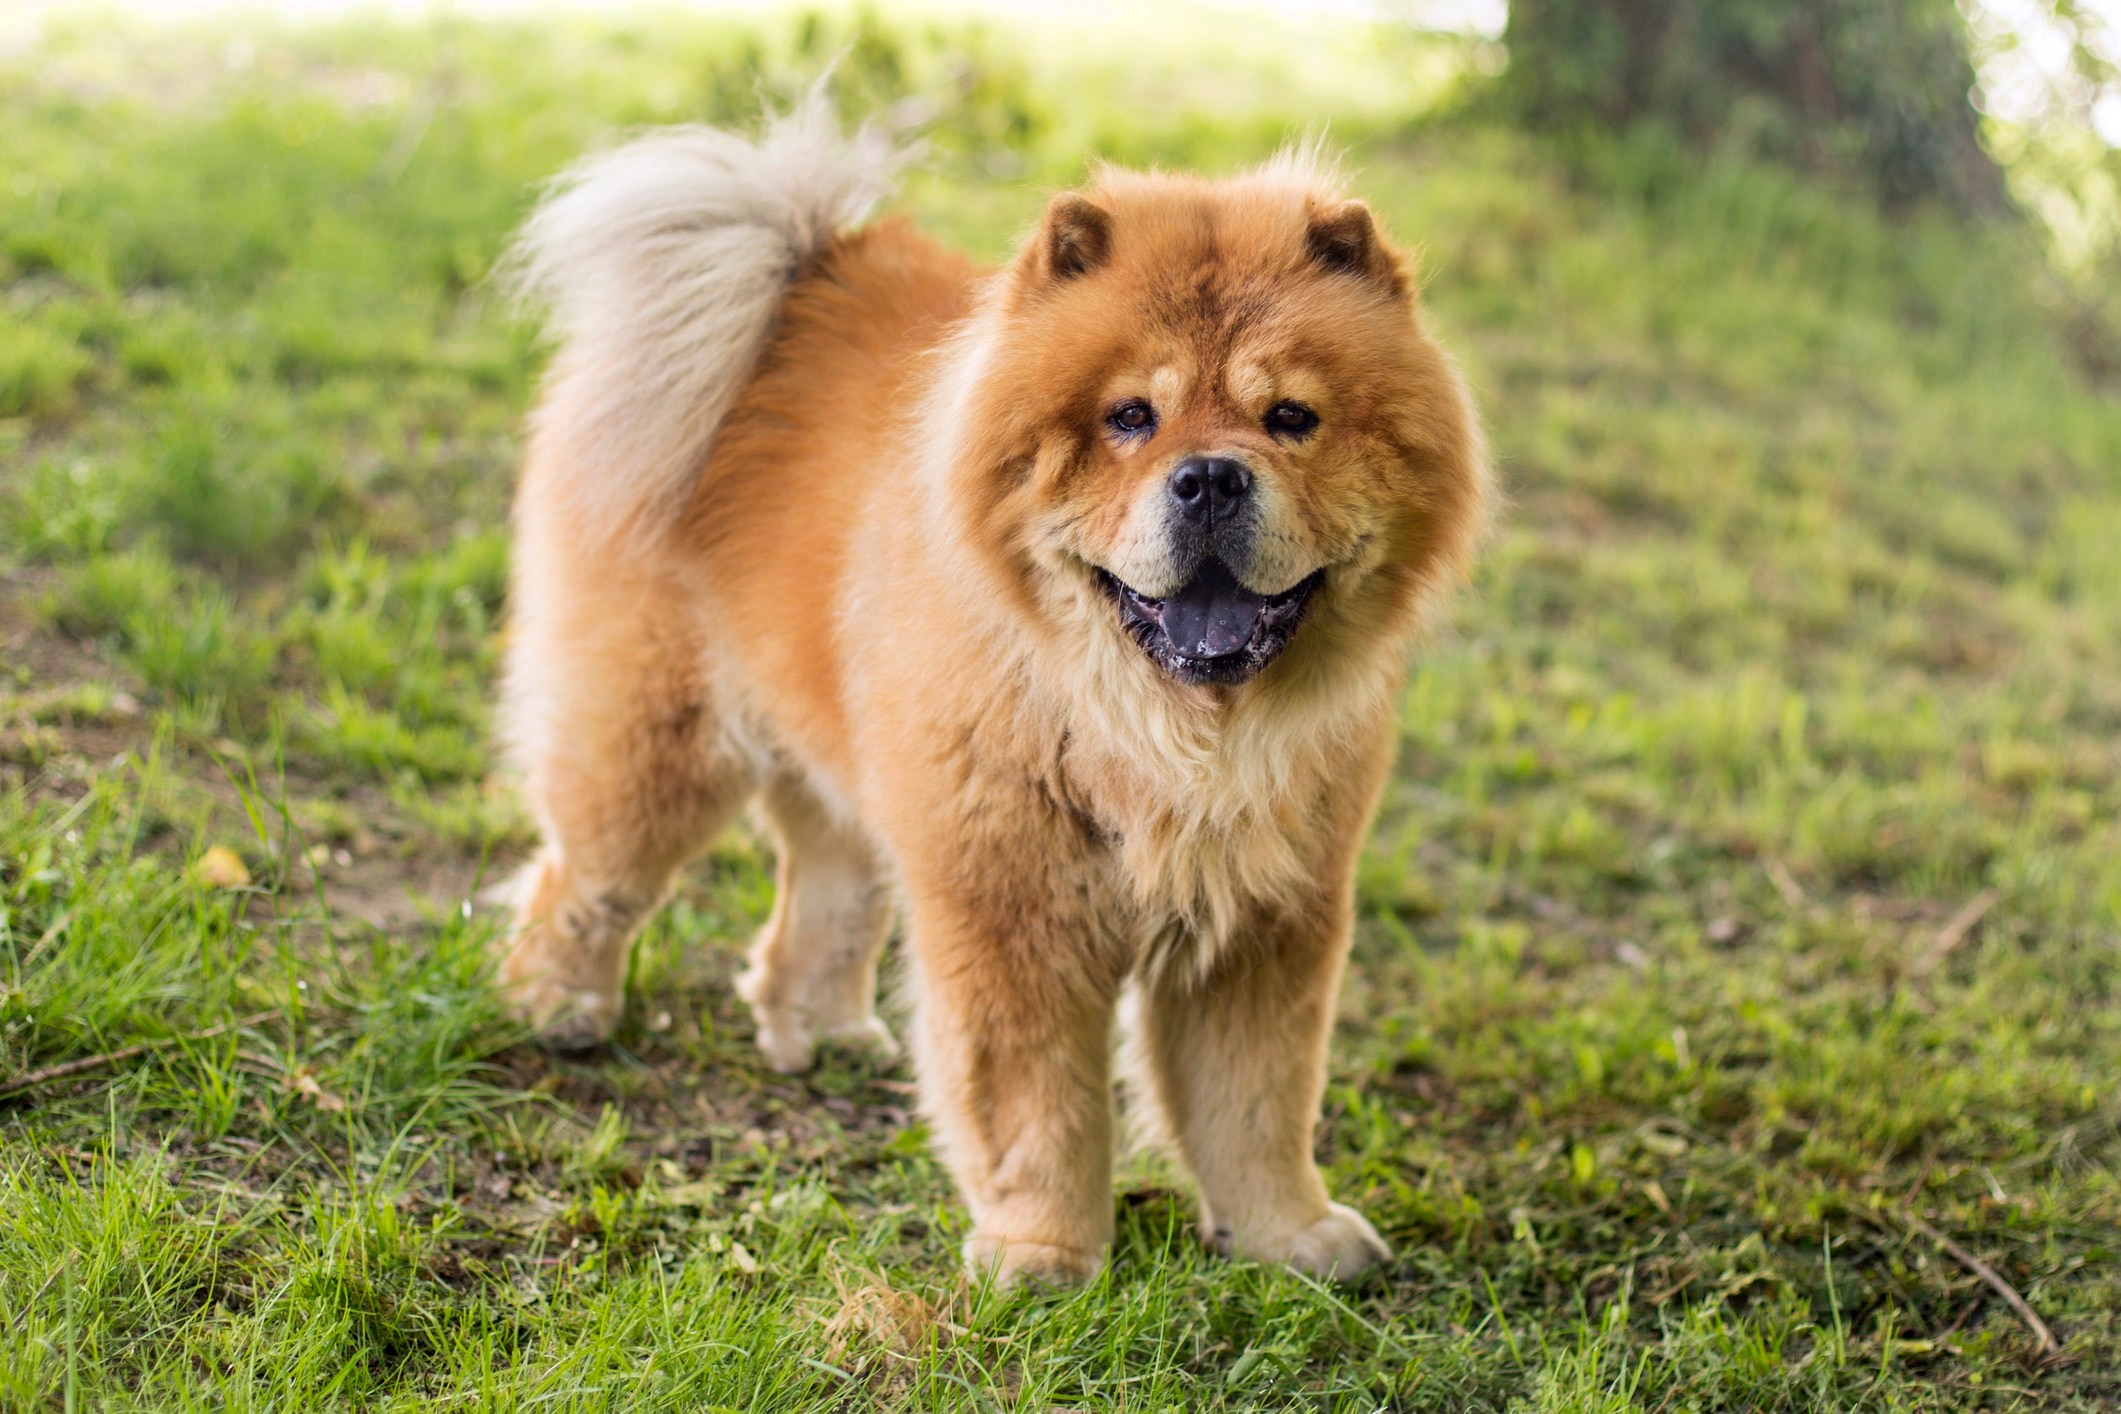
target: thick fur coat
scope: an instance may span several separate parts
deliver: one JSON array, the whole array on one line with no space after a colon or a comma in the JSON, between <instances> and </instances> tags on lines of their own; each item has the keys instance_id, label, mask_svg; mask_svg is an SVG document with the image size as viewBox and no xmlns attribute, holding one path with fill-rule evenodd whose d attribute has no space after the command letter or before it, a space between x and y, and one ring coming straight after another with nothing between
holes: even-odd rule
<instances>
[{"instance_id":1,"label":"thick fur coat","mask_svg":"<svg viewBox=\"0 0 2121 1414\"><path fill-rule=\"evenodd\" d=\"M925 1109L972 1215L967 1260L1006 1279L1077 1279L1097 1270L1112 1236L1113 1017L1127 990L1148 1090L1199 1192L1201 1234L1218 1249L1348 1278L1386 1251L1369 1222L1328 1198L1311 1153L1335 995L1350 936L1354 858L1394 752L1397 692L1423 621L1470 563L1489 497L1486 455L1463 381L1421 326L1407 264L1322 162L1301 152L1224 181L1106 170L1084 192L1060 194L1005 268L985 271L895 219L855 226L888 184L893 158L878 142L843 139L815 103L771 125L757 142L692 128L646 137L565 176L527 228L517 268L558 336L519 490L504 722L545 841L524 882L502 978L517 1006L558 1042L595 1042L618 1018L631 938L684 862L755 799L779 850L778 900L740 985L771 1063L798 1071L822 1043L893 1044L872 1010L878 953L902 915L916 990L914 1054Z\"/></svg>"}]
</instances>

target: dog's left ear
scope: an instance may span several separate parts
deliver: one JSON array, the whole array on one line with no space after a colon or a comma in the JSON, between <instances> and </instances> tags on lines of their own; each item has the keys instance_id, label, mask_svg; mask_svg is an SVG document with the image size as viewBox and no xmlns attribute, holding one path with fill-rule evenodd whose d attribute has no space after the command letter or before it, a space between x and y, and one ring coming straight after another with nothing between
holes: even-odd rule
<instances>
[{"instance_id":1,"label":"dog's left ear","mask_svg":"<svg viewBox=\"0 0 2121 1414\"><path fill-rule=\"evenodd\" d=\"M1325 204L1314 200L1308 210L1306 244L1311 260L1326 269L1370 280L1397 297L1404 297L1409 284L1399 258L1387 246L1368 206L1357 199Z\"/></svg>"}]
</instances>

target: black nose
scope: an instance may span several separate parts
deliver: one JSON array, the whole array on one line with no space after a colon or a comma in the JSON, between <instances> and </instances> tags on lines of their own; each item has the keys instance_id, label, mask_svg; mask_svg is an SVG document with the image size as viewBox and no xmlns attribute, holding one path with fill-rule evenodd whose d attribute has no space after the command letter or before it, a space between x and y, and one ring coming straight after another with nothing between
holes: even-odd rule
<instances>
[{"instance_id":1,"label":"black nose","mask_svg":"<svg viewBox=\"0 0 2121 1414\"><path fill-rule=\"evenodd\" d=\"M1233 514L1249 494L1252 484L1251 475L1243 463L1231 458L1209 457L1189 457L1179 462L1172 471L1167 488L1174 507L1187 519L1197 522L1221 522Z\"/></svg>"}]
</instances>

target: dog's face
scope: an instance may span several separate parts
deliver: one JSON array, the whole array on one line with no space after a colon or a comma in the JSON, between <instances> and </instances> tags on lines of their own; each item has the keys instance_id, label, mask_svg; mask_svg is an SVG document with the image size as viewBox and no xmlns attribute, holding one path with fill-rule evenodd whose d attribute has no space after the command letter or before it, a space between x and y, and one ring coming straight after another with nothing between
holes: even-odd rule
<instances>
[{"instance_id":1,"label":"dog's face","mask_svg":"<svg viewBox=\"0 0 2121 1414\"><path fill-rule=\"evenodd\" d=\"M1006 275L1000 329L972 409L990 438L985 523L1005 549L1036 613L1084 592L1101 600L1108 631L1128 636L1157 668L1178 684L1238 686L1262 674L1295 643L1370 635L1401 640L1424 595L1462 567L1476 530L1484 475L1476 423L1455 374L1418 326L1404 268L1362 204L1333 197L1296 163L1224 182L1110 173L1092 194L1059 196Z\"/></svg>"}]
</instances>

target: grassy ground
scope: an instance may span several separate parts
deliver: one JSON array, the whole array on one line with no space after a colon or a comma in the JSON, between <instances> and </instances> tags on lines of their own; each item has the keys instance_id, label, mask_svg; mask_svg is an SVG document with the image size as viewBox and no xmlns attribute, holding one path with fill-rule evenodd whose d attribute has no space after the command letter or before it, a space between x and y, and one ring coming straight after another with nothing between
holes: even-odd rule
<instances>
[{"instance_id":1,"label":"grassy ground","mask_svg":"<svg viewBox=\"0 0 2121 1414\"><path fill-rule=\"evenodd\" d=\"M1081 1294L1001 1298L963 1285L953 1255L965 1222L909 1113L906 1075L840 1066L796 1082L763 1071L726 985L771 888L754 840L729 836L644 940L620 1043L578 1061L515 1044L482 981L496 922L475 898L528 844L486 733L505 557L502 513L535 353L484 280L533 183L621 124L746 110L757 66L785 76L850 36L777 22L747 33L685 23L55 38L0 60L0 1374L5 1408L145 1407L1731 1409L2112 1407L2121 1378L2121 410L2065 361L2017 239L1904 221L1757 169L1695 168L1646 142L1613 146L1569 178L1522 136L1418 111L1449 96L1454 55L1346 30L1328 44L1252 38L1302 61L1293 82L1236 51L1215 71L1175 70L1180 45L1054 47L863 30L844 71L856 105L942 116L906 203L931 225L993 253L1089 152L1226 169L1324 112L1359 149L1362 191L1425 250L1431 308L1484 392L1515 502L1485 573L1406 693L1403 765L1374 838L1320 1149L1334 1180L1396 1243L1399 1264L1352 1291L1202 1257L1169 1172L1131 1161L1110 1274ZM1998 1287L2018 1293L2063 1346L2049 1358Z\"/></svg>"}]
</instances>

